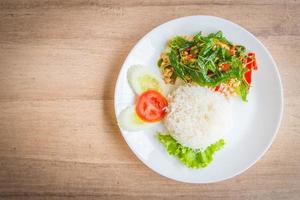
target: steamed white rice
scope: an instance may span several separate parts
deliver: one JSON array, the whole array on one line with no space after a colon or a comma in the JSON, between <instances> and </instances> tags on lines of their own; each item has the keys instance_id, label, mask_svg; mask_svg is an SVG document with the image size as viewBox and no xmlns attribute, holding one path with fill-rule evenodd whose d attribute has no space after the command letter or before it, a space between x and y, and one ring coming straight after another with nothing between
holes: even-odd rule
<instances>
[{"instance_id":1,"label":"steamed white rice","mask_svg":"<svg viewBox=\"0 0 300 200\"><path fill-rule=\"evenodd\" d=\"M214 92L209 89L197 86L183 85L185 86L180 86L168 96L168 112L164 120L164 124L171 135L182 145L195 149L205 149L206 147L224 137L230 130L232 126L232 115L230 102L221 94Z\"/></svg>"}]
</instances>

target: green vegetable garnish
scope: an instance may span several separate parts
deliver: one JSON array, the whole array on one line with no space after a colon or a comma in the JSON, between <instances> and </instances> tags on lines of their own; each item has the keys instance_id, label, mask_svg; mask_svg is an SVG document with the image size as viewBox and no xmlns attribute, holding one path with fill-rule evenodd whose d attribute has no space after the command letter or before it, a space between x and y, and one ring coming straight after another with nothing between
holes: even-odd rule
<instances>
[{"instance_id":1,"label":"green vegetable garnish","mask_svg":"<svg viewBox=\"0 0 300 200\"><path fill-rule=\"evenodd\" d=\"M159 133L158 132L157 136L159 140L164 146L169 154L175 156L185 165L190 168L203 168L208 166L208 164L212 162L214 153L219 150L223 147L225 143L223 139L221 139L215 143L209 146L203 151L198 150L194 150L188 147L185 147L178 143L172 136Z\"/></svg>"},{"instance_id":2,"label":"green vegetable garnish","mask_svg":"<svg viewBox=\"0 0 300 200\"><path fill-rule=\"evenodd\" d=\"M196 34L189 39L177 35L168 42L167 52L163 54L169 58L163 62L161 58L158 60L158 65L163 73L166 68L172 68L172 75L166 73L164 74L165 78L175 80L167 82L175 83L177 77L186 82L193 82L199 84L197 85L214 88L222 84L228 84L228 82L233 80L240 85L233 90L241 97L243 101L246 101L250 86L244 78L244 74L248 70L246 66L247 58L246 47L239 45L234 45L226 39L221 31L214 33L212 33L206 36L202 35L201 32Z\"/></svg>"}]
</instances>

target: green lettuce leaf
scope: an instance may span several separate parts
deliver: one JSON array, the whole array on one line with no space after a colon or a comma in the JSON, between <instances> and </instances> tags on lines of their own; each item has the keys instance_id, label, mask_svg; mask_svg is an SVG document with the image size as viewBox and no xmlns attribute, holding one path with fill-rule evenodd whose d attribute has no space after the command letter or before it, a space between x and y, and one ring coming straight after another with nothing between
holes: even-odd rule
<instances>
[{"instance_id":1,"label":"green lettuce leaf","mask_svg":"<svg viewBox=\"0 0 300 200\"><path fill-rule=\"evenodd\" d=\"M214 153L219 150L223 147L225 143L223 139L221 139L215 143L207 147L204 151L196 150L192 149L188 147L185 147L178 143L172 136L159 133L158 132L157 136L159 140L164 146L169 154L175 156L185 165L190 168L203 168L208 166L208 164L212 162Z\"/></svg>"}]
</instances>

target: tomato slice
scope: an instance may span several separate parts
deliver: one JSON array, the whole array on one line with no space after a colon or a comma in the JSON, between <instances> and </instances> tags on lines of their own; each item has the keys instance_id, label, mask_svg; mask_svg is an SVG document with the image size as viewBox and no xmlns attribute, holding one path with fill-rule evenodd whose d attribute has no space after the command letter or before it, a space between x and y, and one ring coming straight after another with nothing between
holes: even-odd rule
<instances>
[{"instance_id":1,"label":"tomato slice","mask_svg":"<svg viewBox=\"0 0 300 200\"><path fill-rule=\"evenodd\" d=\"M168 103L165 97L158 92L154 90L148 90L140 95L137 102L136 107L136 112L139 117L144 121L149 122L155 122L161 120L165 115L166 114L165 109L168 105Z\"/></svg>"}]
</instances>

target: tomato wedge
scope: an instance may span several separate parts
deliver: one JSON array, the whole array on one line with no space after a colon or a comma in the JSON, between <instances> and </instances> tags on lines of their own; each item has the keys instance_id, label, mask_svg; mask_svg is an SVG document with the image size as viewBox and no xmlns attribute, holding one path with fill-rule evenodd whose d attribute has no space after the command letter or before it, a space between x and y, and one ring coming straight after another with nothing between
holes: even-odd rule
<instances>
[{"instance_id":1,"label":"tomato wedge","mask_svg":"<svg viewBox=\"0 0 300 200\"><path fill-rule=\"evenodd\" d=\"M140 95L137 102L136 107L136 112L139 117L144 121L149 122L155 122L161 120L165 115L166 114L165 109L168 105L168 103L165 97L158 92L154 90L148 90Z\"/></svg>"}]
</instances>

